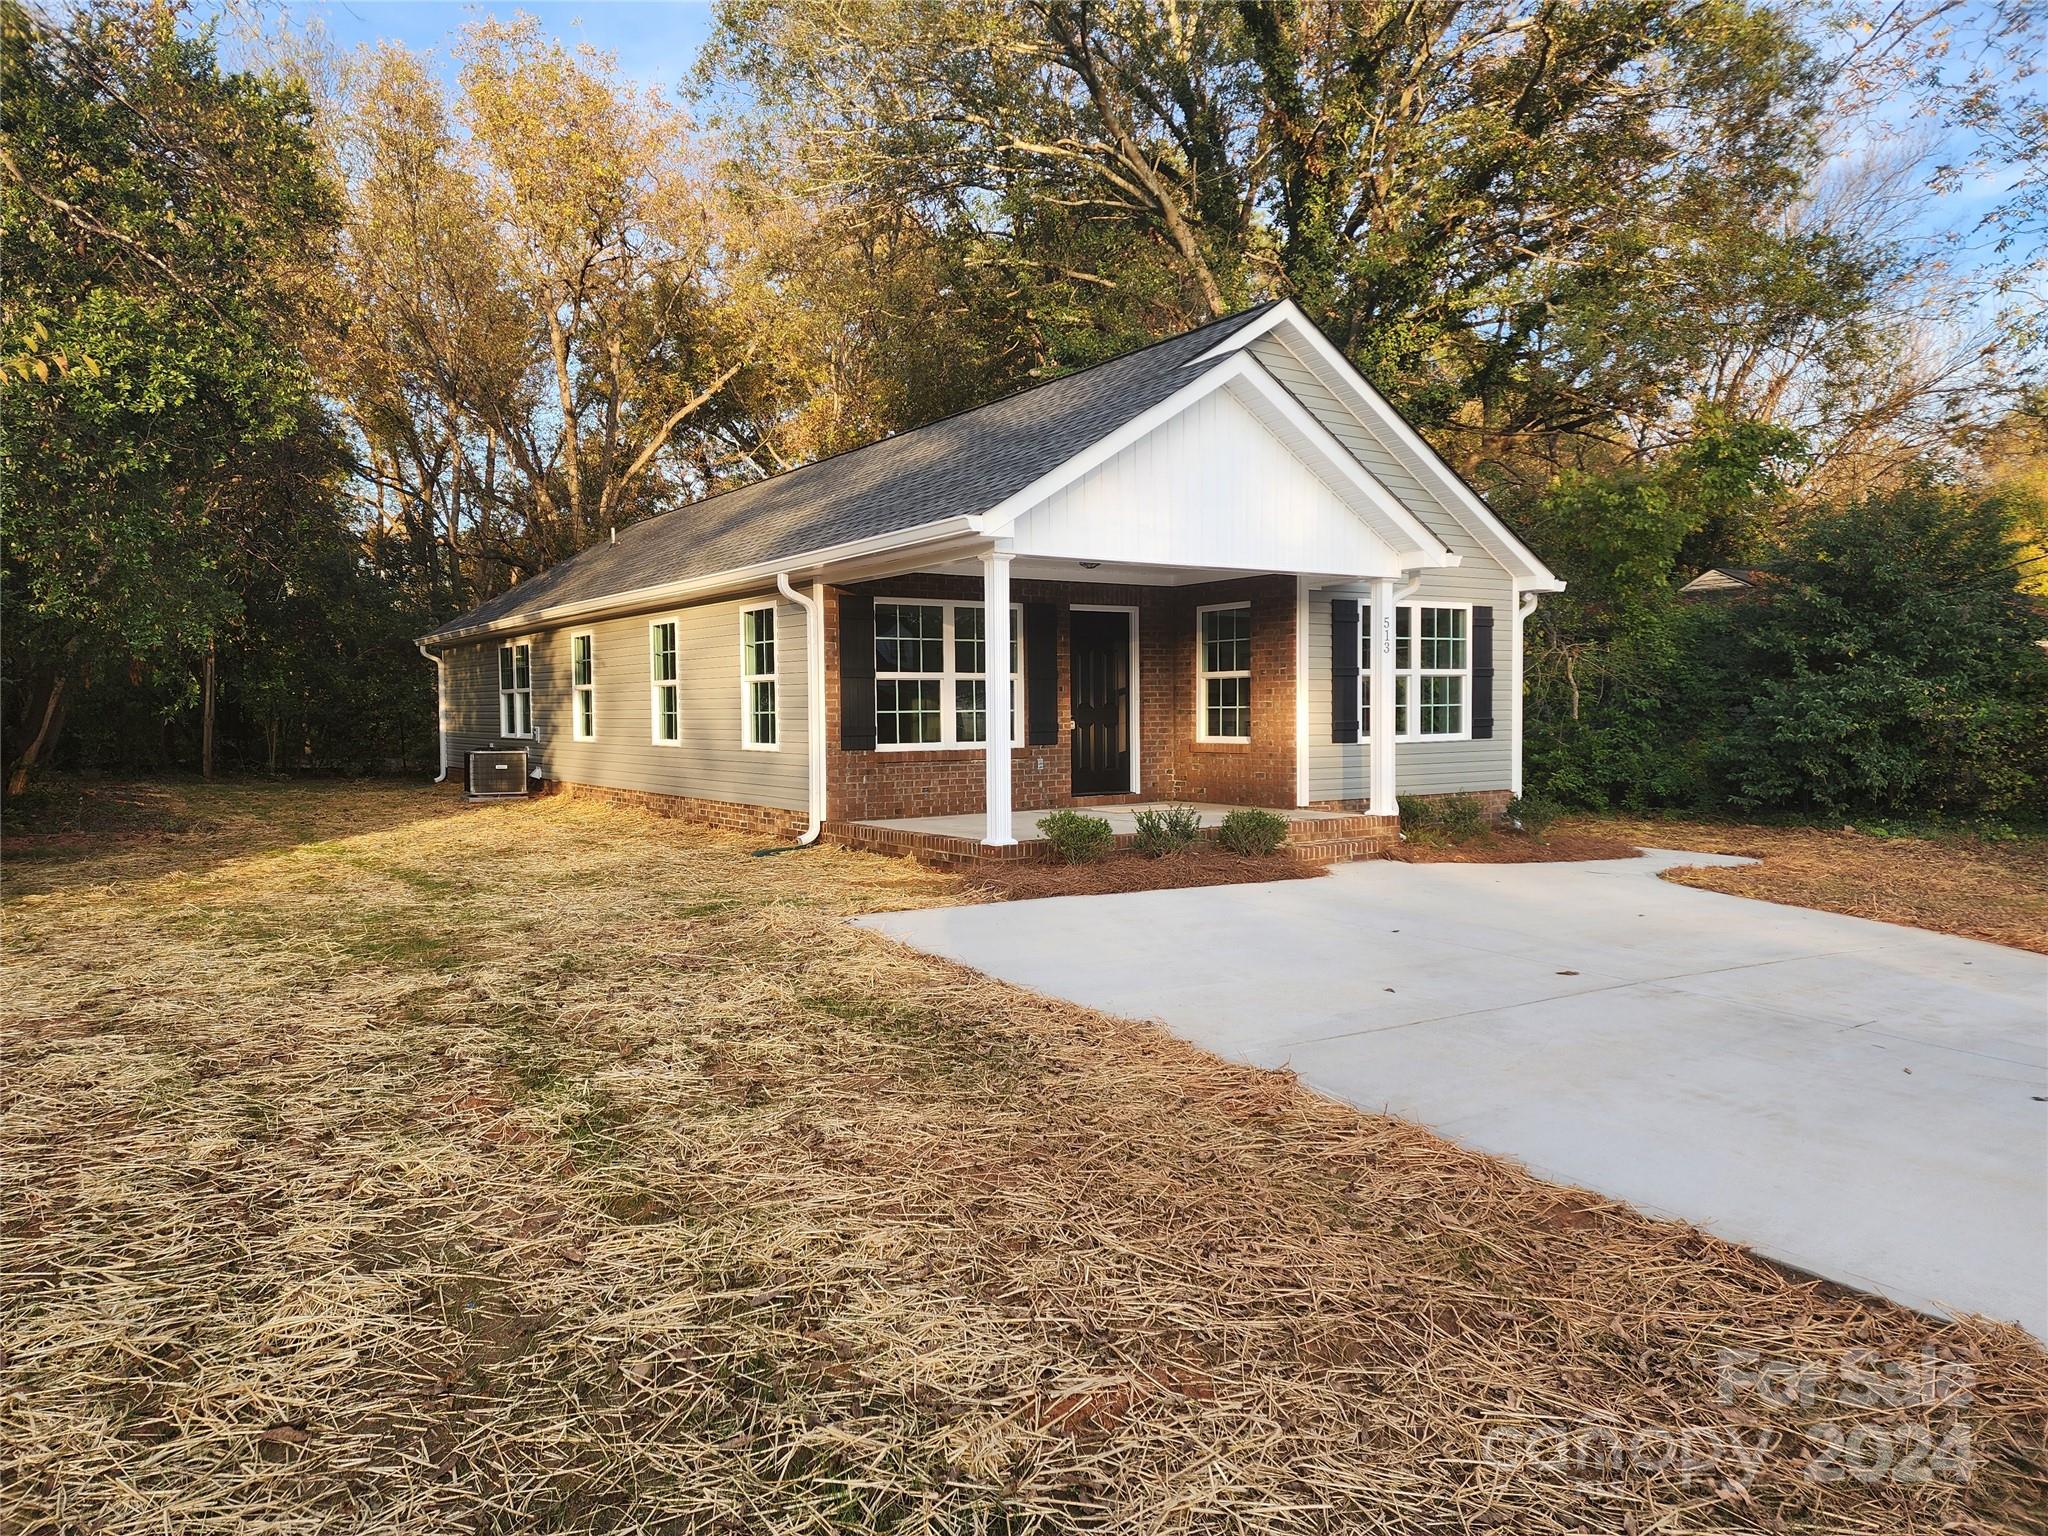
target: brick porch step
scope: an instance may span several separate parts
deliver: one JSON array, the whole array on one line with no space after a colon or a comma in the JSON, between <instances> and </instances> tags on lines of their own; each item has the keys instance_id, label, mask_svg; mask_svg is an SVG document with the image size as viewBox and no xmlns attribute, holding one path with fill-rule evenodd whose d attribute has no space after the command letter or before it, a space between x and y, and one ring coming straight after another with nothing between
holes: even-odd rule
<instances>
[{"instance_id":1,"label":"brick porch step","mask_svg":"<svg viewBox=\"0 0 2048 1536\"><path fill-rule=\"evenodd\" d=\"M1381 858L1386 856L1395 844L1395 836L1391 832L1372 835L1285 843L1280 851L1283 856L1300 862L1333 863Z\"/></svg>"}]
</instances>

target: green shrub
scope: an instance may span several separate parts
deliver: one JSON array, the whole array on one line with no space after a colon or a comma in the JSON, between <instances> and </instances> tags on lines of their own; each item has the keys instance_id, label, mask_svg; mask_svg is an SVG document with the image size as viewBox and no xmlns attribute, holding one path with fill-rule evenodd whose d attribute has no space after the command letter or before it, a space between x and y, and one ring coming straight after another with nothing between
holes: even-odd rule
<instances>
[{"instance_id":1,"label":"green shrub","mask_svg":"<svg viewBox=\"0 0 2048 1536\"><path fill-rule=\"evenodd\" d=\"M1190 805L1171 805L1158 810L1140 810L1135 815L1134 849L1142 855L1153 858L1184 853L1199 841L1201 827L1199 812Z\"/></svg>"},{"instance_id":2,"label":"green shrub","mask_svg":"<svg viewBox=\"0 0 2048 1536\"><path fill-rule=\"evenodd\" d=\"M1398 799L1400 831L1412 838L1418 834L1428 832L1436 826L1438 819L1437 808L1433 801L1413 796L1405 796Z\"/></svg>"},{"instance_id":3,"label":"green shrub","mask_svg":"<svg viewBox=\"0 0 2048 1536\"><path fill-rule=\"evenodd\" d=\"M1528 835L1539 840L1562 813L1562 809L1557 803L1538 793L1527 792L1510 800L1505 809L1506 817Z\"/></svg>"},{"instance_id":4,"label":"green shrub","mask_svg":"<svg viewBox=\"0 0 2048 1536\"><path fill-rule=\"evenodd\" d=\"M1035 825L1051 845L1055 856L1062 862L1071 864L1100 861L1114 848L1114 833L1110 823L1102 818L1071 810L1058 810L1040 818Z\"/></svg>"},{"instance_id":5,"label":"green shrub","mask_svg":"<svg viewBox=\"0 0 2048 1536\"><path fill-rule=\"evenodd\" d=\"M1438 822L1447 837L1454 842L1463 842L1486 833L1490 826L1490 819L1478 800L1467 793L1444 797L1439 803L1437 811Z\"/></svg>"},{"instance_id":6,"label":"green shrub","mask_svg":"<svg viewBox=\"0 0 2048 1536\"><path fill-rule=\"evenodd\" d=\"M1275 853L1286 839L1288 822L1281 816L1268 810L1241 808L1226 813L1217 831L1217 842L1230 852L1245 855L1266 856Z\"/></svg>"}]
</instances>

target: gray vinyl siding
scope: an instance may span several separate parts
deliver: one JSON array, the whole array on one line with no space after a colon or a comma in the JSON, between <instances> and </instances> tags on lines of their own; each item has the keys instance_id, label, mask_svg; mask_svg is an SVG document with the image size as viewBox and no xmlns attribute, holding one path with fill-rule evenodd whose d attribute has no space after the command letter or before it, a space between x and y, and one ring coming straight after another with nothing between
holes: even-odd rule
<instances>
[{"instance_id":1,"label":"gray vinyl siding","mask_svg":"<svg viewBox=\"0 0 2048 1536\"><path fill-rule=\"evenodd\" d=\"M1377 439L1281 341L1262 336L1248 350L1354 454L1376 478L1463 559L1460 567L1426 572L1408 603L1453 602L1492 606L1494 623L1494 736L1488 740L1402 743L1396 746L1396 793L1435 794L1510 788L1512 779L1513 713L1512 643L1516 597L1509 572L1389 446ZM1368 588L1346 587L1311 592L1308 624L1309 797L1314 800L1363 798L1369 794L1367 746L1331 742L1330 599L1339 595L1368 601Z\"/></svg>"},{"instance_id":2,"label":"gray vinyl siding","mask_svg":"<svg viewBox=\"0 0 2048 1536\"><path fill-rule=\"evenodd\" d=\"M447 650L450 775L459 775L468 750L524 747L546 779L803 811L807 806L808 724L804 610L786 601L776 600L778 749L757 751L742 746L740 612L767 599L762 596L642 614L511 637L532 642L534 740L520 741L500 735L496 655L502 639ZM651 624L672 617L677 621L682 724L679 744L658 746L652 739ZM594 636L595 740L574 740L569 636L588 628Z\"/></svg>"}]
</instances>

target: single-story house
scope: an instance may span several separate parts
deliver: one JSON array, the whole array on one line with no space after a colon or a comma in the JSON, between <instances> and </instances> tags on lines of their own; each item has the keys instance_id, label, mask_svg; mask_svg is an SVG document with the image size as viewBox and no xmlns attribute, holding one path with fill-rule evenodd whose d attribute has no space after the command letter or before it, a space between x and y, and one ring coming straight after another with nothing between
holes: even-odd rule
<instances>
[{"instance_id":1,"label":"single-story house","mask_svg":"<svg viewBox=\"0 0 2048 1536\"><path fill-rule=\"evenodd\" d=\"M1391 830L1397 795L1470 793L1498 806L1521 789L1523 625L1540 595L1563 585L1292 303L1275 301L956 415L636 524L421 638L438 671L443 779L470 751L527 751L535 779L612 794L770 836L837 839L948 856L1016 857L1042 808L1169 800L1279 808L1334 850Z\"/></svg>"}]
</instances>

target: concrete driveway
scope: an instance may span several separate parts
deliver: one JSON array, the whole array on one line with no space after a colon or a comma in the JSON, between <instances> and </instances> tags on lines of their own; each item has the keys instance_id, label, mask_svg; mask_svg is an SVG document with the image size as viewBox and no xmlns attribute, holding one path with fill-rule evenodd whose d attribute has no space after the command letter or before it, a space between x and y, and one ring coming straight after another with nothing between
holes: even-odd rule
<instances>
[{"instance_id":1,"label":"concrete driveway","mask_svg":"<svg viewBox=\"0 0 2048 1536\"><path fill-rule=\"evenodd\" d=\"M1646 859L1523 866L1346 864L1321 880L1021 902L870 916L862 925L1039 992L1162 1025L1217 1054L1268 1067L1290 1066L1322 1093L1424 1123L1465 1144L1519 1160L1536 1173L1692 1222L1787 1263L1921 1308L2010 1318L2048 1339L2048 957L1896 926L1700 891L1654 878L1670 865L1744 861L1652 850Z\"/></svg>"}]
</instances>

